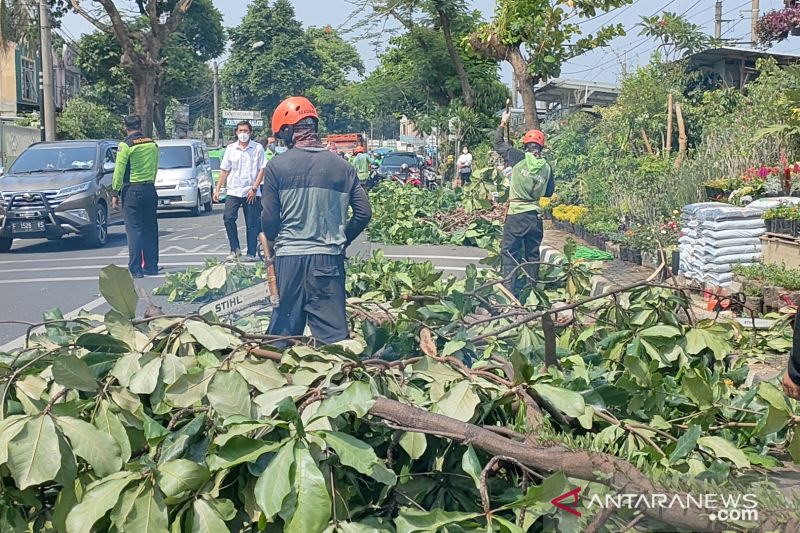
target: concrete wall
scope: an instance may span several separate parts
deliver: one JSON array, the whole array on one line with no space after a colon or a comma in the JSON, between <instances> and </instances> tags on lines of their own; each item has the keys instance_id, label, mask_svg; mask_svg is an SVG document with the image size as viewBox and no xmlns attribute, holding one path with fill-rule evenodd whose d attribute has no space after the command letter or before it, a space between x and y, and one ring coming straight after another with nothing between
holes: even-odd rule
<instances>
[{"instance_id":1,"label":"concrete wall","mask_svg":"<svg viewBox=\"0 0 800 533\"><path fill-rule=\"evenodd\" d=\"M39 129L27 127L18 126L0 122L0 163L7 168L19 154L32 144L41 140L41 133Z\"/></svg>"},{"instance_id":2,"label":"concrete wall","mask_svg":"<svg viewBox=\"0 0 800 533\"><path fill-rule=\"evenodd\" d=\"M15 55L16 44L8 43L5 49L0 47L0 115L5 116L12 116L16 115L17 93Z\"/></svg>"}]
</instances>

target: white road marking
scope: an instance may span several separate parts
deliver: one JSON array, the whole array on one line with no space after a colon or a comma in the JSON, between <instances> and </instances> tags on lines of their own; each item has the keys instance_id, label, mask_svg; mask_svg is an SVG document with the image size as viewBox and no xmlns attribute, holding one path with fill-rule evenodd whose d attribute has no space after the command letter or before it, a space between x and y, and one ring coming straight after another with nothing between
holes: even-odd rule
<instances>
[{"instance_id":1,"label":"white road marking","mask_svg":"<svg viewBox=\"0 0 800 533\"><path fill-rule=\"evenodd\" d=\"M99 277L95 276L79 277L68 277L46 278L27 278L8 280L0 280L0 284L30 283L57 282L70 282L93 281L97 281ZM160 274L156 276L147 276L150 278L165 278L167 274Z\"/></svg>"},{"instance_id":2,"label":"white road marking","mask_svg":"<svg viewBox=\"0 0 800 533\"><path fill-rule=\"evenodd\" d=\"M47 268L44 272L57 271L84 270L89 270L94 269L99 270L108 265L74 265L76 266L54 267ZM181 262L167 263L159 262L159 266L169 267L170 266L201 266L205 264L204 262ZM31 270L29 269L9 269L0 271L2 273L13 273L28 272ZM117 266L126 266L126 264L117 264Z\"/></svg>"},{"instance_id":3,"label":"white road marking","mask_svg":"<svg viewBox=\"0 0 800 533\"><path fill-rule=\"evenodd\" d=\"M384 254L384 257L391 259L427 259L450 260L478 261L484 259L486 256L464 256L454 255L450 256L430 255L400 255Z\"/></svg>"},{"instance_id":4,"label":"white road marking","mask_svg":"<svg viewBox=\"0 0 800 533\"><path fill-rule=\"evenodd\" d=\"M102 296L69 312L64 315L64 319L72 319L78 316L81 311L85 311L90 312L104 304L107 301ZM1 346L0 347L0 352L6 352L10 350L24 346L26 336L23 335ZM46 330L41 326L31 330L31 335L40 333Z\"/></svg>"},{"instance_id":5,"label":"white road marking","mask_svg":"<svg viewBox=\"0 0 800 533\"><path fill-rule=\"evenodd\" d=\"M69 261L89 261L108 260L110 261L118 258L118 256L92 256L88 257L62 258L56 259L60 262ZM170 254L160 253L158 257L173 257L196 256L194 257L209 255L227 255L227 253L204 252L202 253L184 252L182 253L172 253ZM23 259L11 261L0 261L0 265L5 264L11 264L15 265L21 263L52 263L57 260L52 257L48 259ZM128 256L127 251L126 250L124 256Z\"/></svg>"}]
</instances>

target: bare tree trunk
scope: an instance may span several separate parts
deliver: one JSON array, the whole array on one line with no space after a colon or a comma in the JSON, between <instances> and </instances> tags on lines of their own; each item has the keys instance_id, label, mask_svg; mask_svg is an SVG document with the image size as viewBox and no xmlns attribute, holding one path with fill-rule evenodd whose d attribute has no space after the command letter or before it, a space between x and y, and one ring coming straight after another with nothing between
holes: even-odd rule
<instances>
[{"instance_id":1,"label":"bare tree trunk","mask_svg":"<svg viewBox=\"0 0 800 533\"><path fill-rule=\"evenodd\" d=\"M668 96L668 100L667 104L668 108L667 117L667 130L666 135L665 156L668 160L671 155L672 144L673 124L673 95L670 93Z\"/></svg>"},{"instance_id":2,"label":"bare tree trunk","mask_svg":"<svg viewBox=\"0 0 800 533\"><path fill-rule=\"evenodd\" d=\"M154 75L146 73L142 76L136 75L132 71L132 79L134 91L134 106L136 114L140 116L142 123L142 132L147 136L152 135L154 120L154 110L156 79Z\"/></svg>"},{"instance_id":3,"label":"bare tree trunk","mask_svg":"<svg viewBox=\"0 0 800 533\"><path fill-rule=\"evenodd\" d=\"M154 108L154 126L159 138L162 139L169 139L171 136L166 128L166 101L160 96L156 101Z\"/></svg>"},{"instance_id":4,"label":"bare tree trunk","mask_svg":"<svg viewBox=\"0 0 800 533\"><path fill-rule=\"evenodd\" d=\"M475 105L475 97L463 61L454 44L451 29L451 22L449 17L445 10L442 1L436 1L435 7L442 29L445 42L448 52L456 70L462 89L465 105L472 109Z\"/></svg>"},{"instance_id":5,"label":"bare tree trunk","mask_svg":"<svg viewBox=\"0 0 800 533\"><path fill-rule=\"evenodd\" d=\"M677 122L679 133L679 151L673 167L676 169L680 167L686 155L688 141L685 126L681 105L676 102L675 109Z\"/></svg>"},{"instance_id":6,"label":"bare tree trunk","mask_svg":"<svg viewBox=\"0 0 800 533\"><path fill-rule=\"evenodd\" d=\"M509 51L507 60L511 64L517 79L519 87L518 88L522 96L524 110L525 124L527 129L538 129L540 126L537 111L535 89L535 81L528 71L528 66L519 48L520 47L509 47Z\"/></svg>"}]
</instances>

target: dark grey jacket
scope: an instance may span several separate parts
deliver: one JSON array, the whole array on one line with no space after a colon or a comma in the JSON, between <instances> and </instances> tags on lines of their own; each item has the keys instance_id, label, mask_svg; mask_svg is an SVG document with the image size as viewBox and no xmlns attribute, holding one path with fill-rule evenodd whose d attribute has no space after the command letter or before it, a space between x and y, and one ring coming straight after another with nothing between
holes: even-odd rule
<instances>
[{"instance_id":1,"label":"dark grey jacket","mask_svg":"<svg viewBox=\"0 0 800 533\"><path fill-rule=\"evenodd\" d=\"M277 256L322 254L339 255L364 230L371 218L371 208L366 193L360 184L354 168L341 158L324 148L293 148L273 158L266 167L262 199L262 228L268 240L275 242L275 252ZM348 208L352 208L352 217L348 220Z\"/></svg>"}]
</instances>

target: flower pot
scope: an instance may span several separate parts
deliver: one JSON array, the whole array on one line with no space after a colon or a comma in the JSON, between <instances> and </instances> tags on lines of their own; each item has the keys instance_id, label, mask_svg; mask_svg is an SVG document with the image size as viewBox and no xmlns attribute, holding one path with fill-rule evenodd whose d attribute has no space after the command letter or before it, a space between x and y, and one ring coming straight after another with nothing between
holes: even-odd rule
<instances>
[{"instance_id":1,"label":"flower pot","mask_svg":"<svg viewBox=\"0 0 800 533\"><path fill-rule=\"evenodd\" d=\"M800 27L795 27L790 30L791 35L796 36L800 36Z\"/></svg>"},{"instance_id":2,"label":"flower pot","mask_svg":"<svg viewBox=\"0 0 800 533\"><path fill-rule=\"evenodd\" d=\"M769 233L775 233L774 227L775 229L774 219L767 219L763 222L765 222L766 231Z\"/></svg>"},{"instance_id":3,"label":"flower pot","mask_svg":"<svg viewBox=\"0 0 800 533\"><path fill-rule=\"evenodd\" d=\"M707 199L711 200L715 200L719 198L723 193L723 189L712 187L704 187Z\"/></svg>"},{"instance_id":4,"label":"flower pot","mask_svg":"<svg viewBox=\"0 0 800 533\"><path fill-rule=\"evenodd\" d=\"M680 251L676 250L673 250L671 256L671 266L673 274L677 275L680 269Z\"/></svg>"},{"instance_id":5,"label":"flower pot","mask_svg":"<svg viewBox=\"0 0 800 533\"><path fill-rule=\"evenodd\" d=\"M642 265L643 257L642 259L642 254L640 251L636 250L632 250L631 253L631 259L630 261L635 264Z\"/></svg>"},{"instance_id":6,"label":"flower pot","mask_svg":"<svg viewBox=\"0 0 800 533\"><path fill-rule=\"evenodd\" d=\"M757 315L762 314L764 305L764 296L745 296L745 306L744 315L749 316L751 312Z\"/></svg>"}]
</instances>

